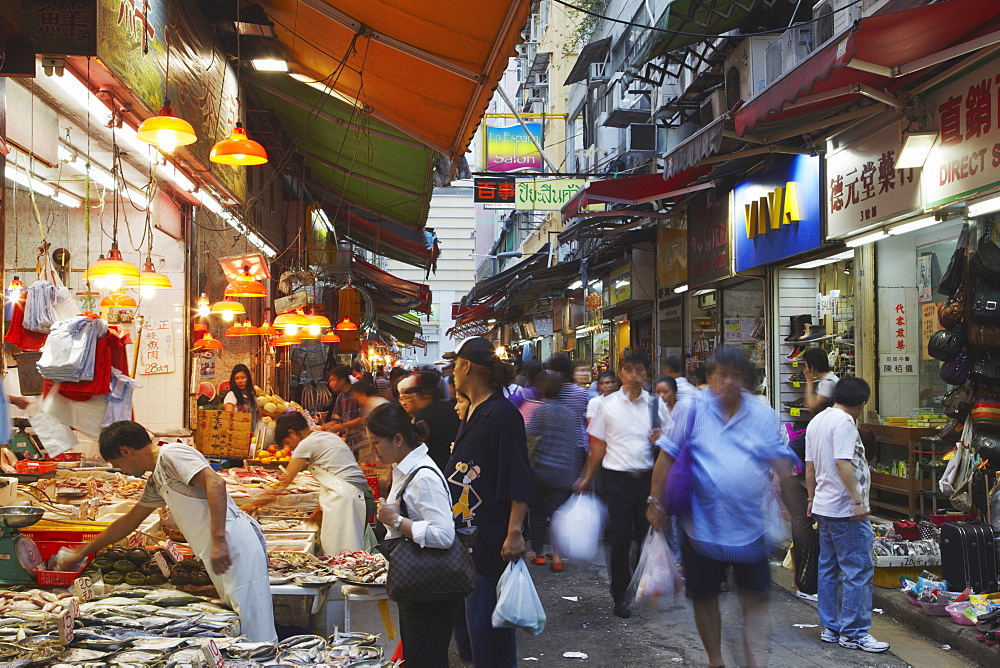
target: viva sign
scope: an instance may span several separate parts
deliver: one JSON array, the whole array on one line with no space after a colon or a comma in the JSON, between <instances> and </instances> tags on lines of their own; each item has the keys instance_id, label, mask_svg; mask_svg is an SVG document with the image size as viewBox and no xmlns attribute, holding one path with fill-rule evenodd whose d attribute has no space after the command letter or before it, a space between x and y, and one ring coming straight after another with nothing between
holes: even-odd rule
<instances>
[{"instance_id":1,"label":"viva sign","mask_svg":"<svg viewBox=\"0 0 1000 668\"><path fill-rule=\"evenodd\" d=\"M742 271L782 260L816 248L821 245L819 158L814 156L792 156L779 160L774 168L755 174L753 180L740 183L733 191L732 227L735 271Z\"/></svg>"}]
</instances>

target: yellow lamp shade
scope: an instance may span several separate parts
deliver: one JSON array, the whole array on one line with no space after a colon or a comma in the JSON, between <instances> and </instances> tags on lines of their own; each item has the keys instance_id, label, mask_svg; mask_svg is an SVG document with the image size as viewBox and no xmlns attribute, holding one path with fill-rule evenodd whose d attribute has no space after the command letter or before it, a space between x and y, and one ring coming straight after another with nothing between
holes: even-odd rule
<instances>
[{"instance_id":1,"label":"yellow lamp shade","mask_svg":"<svg viewBox=\"0 0 1000 668\"><path fill-rule=\"evenodd\" d=\"M278 334L279 330L271 325L267 320L258 328L260 335L265 336L272 336Z\"/></svg>"},{"instance_id":2,"label":"yellow lamp shade","mask_svg":"<svg viewBox=\"0 0 1000 668\"><path fill-rule=\"evenodd\" d=\"M14 291L15 290L24 290L24 283L16 275L11 281L7 289Z\"/></svg>"},{"instance_id":3,"label":"yellow lamp shade","mask_svg":"<svg viewBox=\"0 0 1000 668\"><path fill-rule=\"evenodd\" d=\"M143 298L152 298L155 294L156 288L171 288L172 284L169 278L163 274L156 271L152 262L147 260L139 274L139 278L127 278L124 282L124 287L138 287Z\"/></svg>"},{"instance_id":4,"label":"yellow lamp shade","mask_svg":"<svg viewBox=\"0 0 1000 668\"><path fill-rule=\"evenodd\" d=\"M136 299L119 291L113 293L101 300L100 305L102 308L125 309L136 308L137 304Z\"/></svg>"},{"instance_id":5,"label":"yellow lamp shade","mask_svg":"<svg viewBox=\"0 0 1000 668\"><path fill-rule=\"evenodd\" d=\"M209 350L219 350L223 348L221 341L214 339L210 333L206 333L203 338L196 342L195 347L196 349Z\"/></svg>"},{"instance_id":6,"label":"yellow lamp shade","mask_svg":"<svg viewBox=\"0 0 1000 668\"><path fill-rule=\"evenodd\" d=\"M308 327L310 323L308 319L304 314L296 312L277 315L272 326L278 329L284 329L290 327L297 328Z\"/></svg>"},{"instance_id":7,"label":"yellow lamp shade","mask_svg":"<svg viewBox=\"0 0 1000 668\"><path fill-rule=\"evenodd\" d=\"M331 327L331 322L327 317L313 313L306 316L309 322L308 326L317 326L323 328L327 328Z\"/></svg>"},{"instance_id":8,"label":"yellow lamp shade","mask_svg":"<svg viewBox=\"0 0 1000 668\"><path fill-rule=\"evenodd\" d=\"M246 312L245 308L241 303L234 301L229 297L225 297L222 301L217 302L211 306L210 312L214 314L224 314L227 312L234 314L242 314Z\"/></svg>"},{"instance_id":9,"label":"yellow lamp shade","mask_svg":"<svg viewBox=\"0 0 1000 668\"><path fill-rule=\"evenodd\" d=\"M337 324L335 329L339 331L354 331L358 330L358 325L353 322L348 318L345 318Z\"/></svg>"},{"instance_id":10,"label":"yellow lamp shade","mask_svg":"<svg viewBox=\"0 0 1000 668\"><path fill-rule=\"evenodd\" d=\"M320 338L320 334L314 331L310 331L310 328L303 328L294 335L303 340L314 340Z\"/></svg>"},{"instance_id":11,"label":"yellow lamp shade","mask_svg":"<svg viewBox=\"0 0 1000 668\"><path fill-rule=\"evenodd\" d=\"M260 334L260 330L249 321L245 321L228 328L225 334L227 336L233 336L237 337L242 336L256 336Z\"/></svg>"},{"instance_id":12,"label":"yellow lamp shade","mask_svg":"<svg viewBox=\"0 0 1000 668\"><path fill-rule=\"evenodd\" d=\"M140 124L136 134L137 138L156 147L165 152L170 153L180 146L192 144L197 141L197 136L191 124L184 120L173 115L173 112L168 100L166 105L161 108L158 115L147 119Z\"/></svg>"},{"instance_id":13,"label":"yellow lamp shade","mask_svg":"<svg viewBox=\"0 0 1000 668\"><path fill-rule=\"evenodd\" d=\"M229 137L216 143L210 151L210 160L217 163L241 166L250 166L263 164L268 162L268 156L262 145L248 138L246 132L241 123L237 123Z\"/></svg>"},{"instance_id":14,"label":"yellow lamp shade","mask_svg":"<svg viewBox=\"0 0 1000 668\"><path fill-rule=\"evenodd\" d=\"M90 265L83 275L83 281L93 281L98 287L118 290L124 286L127 281L138 280L140 272L137 266L122 259L121 254L117 247L113 246L108 253L108 257L101 256L96 262Z\"/></svg>"},{"instance_id":15,"label":"yellow lamp shade","mask_svg":"<svg viewBox=\"0 0 1000 668\"><path fill-rule=\"evenodd\" d=\"M337 334L331 331L323 335L319 340L323 343L338 343L342 340Z\"/></svg>"},{"instance_id":16,"label":"yellow lamp shade","mask_svg":"<svg viewBox=\"0 0 1000 668\"><path fill-rule=\"evenodd\" d=\"M302 341L300 337L293 335L283 335L285 334L274 337L271 342L271 345L275 347L295 345L301 343Z\"/></svg>"},{"instance_id":17,"label":"yellow lamp shade","mask_svg":"<svg viewBox=\"0 0 1000 668\"><path fill-rule=\"evenodd\" d=\"M248 265L243 267L244 275L229 283L225 291L225 296L238 297L267 297L267 292L266 287L262 284L251 278Z\"/></svg>"}]
</instances>

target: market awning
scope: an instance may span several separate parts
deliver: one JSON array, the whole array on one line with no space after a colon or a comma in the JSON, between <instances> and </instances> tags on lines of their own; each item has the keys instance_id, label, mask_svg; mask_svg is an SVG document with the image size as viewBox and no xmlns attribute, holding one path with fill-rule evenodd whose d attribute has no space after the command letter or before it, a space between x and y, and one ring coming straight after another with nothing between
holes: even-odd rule
<instances>
[{"instance_id":1,"label":"market awning","mask_svg":"<svg viewBox=\"0 0 1000 668\"><path fill-rule=\"evenodd\" d=\"M726 123L729 119L728 115L723 115L690 136L663 157L664 163L663 177L667 179L680 172L696 164L704 158L719 152L723 141L723 133Z\"/></svg>"},{"instance_id":2,"label":"market awning","mask_svg":"<svg viewBox=\"0 0 1000 668\"><path fill-rule=\"evenodd\" d=\"M513 280L519 276L544 267L548 259L549 244L547 242L537 253L492 276L474 285L462 301L463 305L470 305L482 300L486 297L491 296L503 289Z\"/></svg>"},{"instance_id":3,"label":"market awning","mask_svg":"<svg viewBox=\"0 0 1000 668\"><path fill-rule=\"evenodd\" d=\"M682 171L665 179L663 174L658 173L595 181L590 182L577 193L562 209L562 220L567 223L571 218L587 216L583 209L593 204L639 205L660 199L670 199L690 192L689 187L696 180L709 173L711 169L707 167L699 167Z\"/></svg>"},{"instance_id":4,"label":"market awning","mask_svg":"<svg viewBox=\"0 0 1000 668\"><path fill-rule=\"evenodd\" d=\"M467 3L414 0L262 0L261 4L275 24L275 32L289 59L297 64L301 73L321 82L366 111L368 115L401 130L430 147L456 159L465 154L495 86L520 40L531 5L530 0L496 0L474 4L474 12Z\"/></svg>"},{"instance_id":5,"label":"market awning","mask_svg":"<svg viewBox=\"0 0 1000 668\"><path fill-rule=\"evenodd\" d=\"M594 63L603 62L607 55L611 40L610 36L590 43L584 46L565 81L563 86L567 86L587 79L590 71L590 66Z\"/></svg>"},{"instance_id":6,"label":"market awning","mask_svg":"<svg viewBox=\"0 0 1000 668\"><path fill-rule=\"evenodd\" d=\"M527 276L519 281L514 287L516 292L511 297L520 301L536 301L537 296L543 293L551 291L561 291L579 279L580 271L580 260L565 261L551 267L540 269L532 272Z\"/></svg>"},{"instance_id":7,"label":"market awning","mask_svg":"<svg viewBox=\"0 0 1000 668\"><path fill-rule=\"evenodd\" d=\"M406 227L387 219L375 216L368 212L345 203L324 201L322 208L340 236L354 242L359 246L379 255L415 266L426 267L429 260L429 252L426 246L423 232Z\"/></svg>"},{"instance_id":8,"label":"market awning","mask_svg":"<svg viewBox=\"0 0 1000 668\"><path fill-rule=\"evenodd\" d=\"M1000 24L1000 7L995 0L951 0L869 17L839 34L769 86L734 113L735 131L741 137L760 122L780 118L783 113L797 114L817 106L835 106L863 95L898 108L904 105L893 95L912 80L916 73L977 49L1000 42L1000 33L993 33Z\"/></svg>"},{"instance_id":9,"label":"market awning","mask_svg":"<svg viewBox=\"0 0 1000 668\"><path fill-rule=\"evenodd\" d=\"M410 314L403 314L395 316L388 316L379 314L377 321L377 328L390 334L399 341L409 345L413 343L416 336L422 332L422 327L418 318Z\"/></svg>"},{"instance_id":10,"label":"market awning","mask_svg":"<svg viewBox=\"0 0 1000 668\"><path fill-rule=\"evenodd\" d=\"M719 35L739 28L745 24L750 16L759 9L766 9L769 18L784 19L783 26L795 3L778 3L767 0L671 0L652 27L672 32L650 32L649 37L631 60L638 67L659 56L704 40L706 35Z\"/></svg>"},{"instance_id":11,"label":"market awning","mask_svg":"<svg viewBox=\"0 0 1000 668\"><path fill-rule=\"evenodd\" d=\"M351 265L351 272L355 280L369 289L376 312L387 316L398 315L412 311L431 313L431 290L427 285L408 281L398 277L354 256Z\"/></svg>"},{"instance_id":12,"label":"market awning","mask_svg":"<svg viewBox=\"0 0 1000 668\"><path fill-rule=\"evenodd\" d=\"M390 218L409 228L420 229L425 223L432 190L433 165L438 153L389 125L372 119L359 119L355 108L290 77L258 74L249 80L259 103L274 112L289 131L295 151L304 158L308 182L321 185L376 215Z\"/></svg>"}]
</instances>

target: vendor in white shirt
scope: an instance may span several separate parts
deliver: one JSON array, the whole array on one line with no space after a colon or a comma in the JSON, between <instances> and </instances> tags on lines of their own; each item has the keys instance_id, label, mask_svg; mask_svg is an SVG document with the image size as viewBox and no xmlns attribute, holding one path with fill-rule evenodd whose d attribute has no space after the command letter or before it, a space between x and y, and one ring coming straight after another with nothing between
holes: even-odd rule
<instances>
[{"instance_id":1,"label":"vendor in white shirt","mask_svg":"<svg viewBox=\"0 0 1000 668\"><path fill-rule=\"evenodd\" d=\"M230 390L223 400L224 410L252 414L252 429L256 428L259 417L259 410L256 398L256 394L249 368L243 364L237 364L232 369L230 381Z\"/></svg>"},{"instance_id":2,"label":"vendor in white shirt","mask_svg":"<svg viewBox=\"0 0 1000 668\"><path fill-rule=\"evenodd\" d=\"M387 538L407 537L423 548L449 549L456 538L451 495L446 480L423 443L429 434L424 422L413 423L411 417L399 404L389 403L378 407L367 416L366 423L374 454L381 464L393 466L391 491L378 510L377 519L387 527ZM430 602L397 602L406 662L408 666L448 666L448 650L455 621L462 599Z\"/></svg>"},{"instance_id":3,"label":"vendor in white shirt","mask_svg":"<svg viewBox=\"0 0 1000 668\"><path fill-rule=\"evenodd\" d=\"M372 491L352 452L341 437L329 432L311 430L302 413L288 412L279 416L275 424L275 443L292 447L292 455L280 480L255 498L242 506L245 511L252 512L274 501L280 492L294 481L295 477L307 467L320 486L319 503L322 514L320 537L323 553L334 556L344 550L359 551L366 548L365 539L368 517L374 513L374 503Z\"/></svg>"},{"instance_id":4,"label":"vendor in white shirt","mask_svg":"<svg viewBox=\"0 0 1000 668\"><path fill-rule=\"evenodd\" d=\"M273 618L266 547L260 528L254 520L239 510L227 491L225 483L211 468L203 455L191 446L180 443L153 445L147 430L133 421L118 421L102 430L98 440L101 456L125 474L138 477L151 472L139 502L83 548L60 561L60 568L66 570L71 565L81 562L87 555L126 538L157 508L167 507L196 556L203 560L211 580L223 601L240 616L242 633L254 642L277 642Z\"/></svg>"}]
</instances>

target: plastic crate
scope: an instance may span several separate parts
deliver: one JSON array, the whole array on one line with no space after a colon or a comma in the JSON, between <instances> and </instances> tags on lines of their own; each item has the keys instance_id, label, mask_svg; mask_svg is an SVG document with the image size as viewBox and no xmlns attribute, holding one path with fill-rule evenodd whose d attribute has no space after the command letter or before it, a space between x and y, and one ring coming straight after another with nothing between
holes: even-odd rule
<instances>
[{"instance_id":1,"label":"plastic crate","mask_svg":"<svg viewBox=\"0 0 1000 668\"><path fill-rule=\"evenodd\" d=\"M83 565L78 571L49 571L38 568L34 569L37 583L40 586L69 587L78 576L89 564L94 559L93 555L87 555ZM86 543L68 543L60 541L34 541L44 561L54 556L64 547L70 547L76 549L83 547Z\"/></svg>"},{"instance_id":2,"label":"plastic crate","mask_svg":"<svg viewBox=\"0 0 1000 668\"><path fill-rule=\"evenodd\" d=\"M21 460L17 462L16 469L18 474L44 474L54 472L58 465L56 462L40 462L29 460Z\"/></svg>"},{"instance_id":3,"label":"plastic crate","mask_svg":"<svg viewBox=\"0 0 1000 668\"><path fill-rule=\"evenodd\" d=\"M970 601L964 601L947 604L946 609L955 624L966 626L973 626L977 623L965 614L965 610L971 606Z\"/></svg>"},{"instance_id":4,"label":"plastic crate","mask_svg":"<svg viewBox=\"0 0 1000 668\"><path fill-rule=\"evenodd\" d=\"M111 524L107 522L84 523L60 522L42 519L38 523L20 530L22 534L26 535L36 542L56 542L64 544L76 544L89 542L95 538Z\"/></svg>"}]
</instances>

